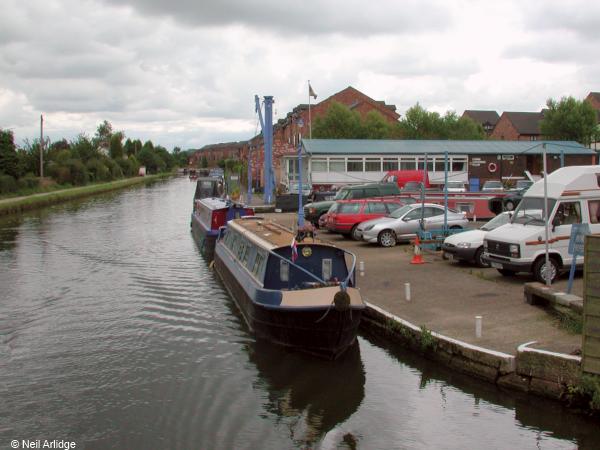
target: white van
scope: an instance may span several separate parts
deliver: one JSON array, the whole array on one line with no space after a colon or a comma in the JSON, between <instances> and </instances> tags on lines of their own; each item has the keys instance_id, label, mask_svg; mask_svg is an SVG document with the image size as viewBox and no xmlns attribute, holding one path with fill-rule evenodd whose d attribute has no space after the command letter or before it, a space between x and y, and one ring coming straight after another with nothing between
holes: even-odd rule
<instances>
[{"instance_id":1,"label":"white van","mask_svg":"<svg viewBox=\"0 0 600 450\"><path fill-rule=\"evenodd\" d=\"M549 235L550 277L552 282L561 271L568 270L572 262L572 256L568 252L572 224L588 223L592 234L600 234L600 166L572 166L558 169L547 176L547 184L549 219ZM537 280L544 283L546 279L545 248L545 231L544 214L544 183L543 179L534 183L524 195L509 223L489 232L484 239L484 252L483 259L503 275L511 275L517 272L532 272ZM578 256L576 262L580 268L583 263L583 256Z\"/></svg>"}]
</instances>

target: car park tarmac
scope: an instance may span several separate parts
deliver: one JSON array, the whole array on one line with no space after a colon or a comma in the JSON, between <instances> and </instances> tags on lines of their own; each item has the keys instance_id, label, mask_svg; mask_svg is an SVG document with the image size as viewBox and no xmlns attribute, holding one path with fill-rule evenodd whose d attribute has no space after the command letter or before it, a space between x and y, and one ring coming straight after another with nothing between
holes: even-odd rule
<instances>
[{"instance_id":1,"label":"car park tarmac","mask_svg":"<svg viewBox=\"0 0 600 450\"><path fill-rule=\"evenodd\" d=\"M366 301L416 325L458 340L493 350L514 354L519 345L537 340L536 348L567 354L575 354L581 349L581 335L574 333L559 325L559 320L541 307L528 304L524 300L524 283L534 281L527 273L505 278L494 268L479 268L472 264L442 260L441 252L424 250L422 254L426 264L417 265L409 263L413 257L413 245L401 244L388 248L347 239L340 235L319 231L319 238L329 241L355 254L358 262L364 261L365 272L363 277L357 274L357 283ZM292 228L297 216L292 213L282 214L272 213L264 216ZM582 296L583 278L580 272L576 275L572 294ZM566 291L568 275L563 275L553 285L553 289ZM475 316L482 316L482 335L477 339L475 331ZM405 283L410 283L411 298L409 302L405 296Z\"/></svg>"}]
</instances>

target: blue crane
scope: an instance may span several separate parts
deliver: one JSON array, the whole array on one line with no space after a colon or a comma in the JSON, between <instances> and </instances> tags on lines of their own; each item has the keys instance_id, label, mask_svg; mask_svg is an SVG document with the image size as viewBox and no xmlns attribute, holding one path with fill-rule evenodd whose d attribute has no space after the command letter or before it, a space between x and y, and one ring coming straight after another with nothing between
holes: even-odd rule
<instances>
[{"instance_id":1,"label":"blue crane","mask_svg":"<svg viewBox=\"0 0 600 450\"><path fill-rule=\"evenodd\" d=\"M264 96L264 121L262 114L259 96L255 94L255 109L258 114L263 136L264 146L264 203L268 204L272 203L273 192L275 186L275 182L273 170L273 156L272 152L273 148L273 118L272 114L273 96ZM251 179L249 185L251 185Z\"/></svg>"}]
</instances>

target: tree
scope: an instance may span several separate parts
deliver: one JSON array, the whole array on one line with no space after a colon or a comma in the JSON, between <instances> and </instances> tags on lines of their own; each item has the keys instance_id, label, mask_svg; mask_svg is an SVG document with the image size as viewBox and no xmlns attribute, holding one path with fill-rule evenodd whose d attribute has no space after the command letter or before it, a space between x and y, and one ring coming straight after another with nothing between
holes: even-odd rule
<instances>
[{"instance_id":1,"label":"tree","mask_svg":"<svg viewBox=\"0 0 600 450\"><path fill-rule=\"evenodd\" d=\"M19 160L17 154L12 131L0 129L0 172L17 178L19 175L18 171L19 165Z\"/></svg>"},{"instance_id":2,"label":"tree","mask_svg":"<svg viewBox=\"0 0 600 450\"><path fill-rule=\"evenodd\" d=\"M436 112L429 112L418 103L416 105L408 109L405 115L398 125L399 133L403 138L410 139L442 139L467 140L484 139L486 134L481 125L468 118L459 118L454 111L447 111L443 117Z\"/></svg>"},{"instance_id":3,"label":"tree","mask_svg":"<svg viewBox=\"0 0 600 450\"><path fill-rule=\"evenodd\" d=\"M352 111L346 106L337 102L332 102L325 116L316 118L313 124L312 130L312 134L315 138L338 139L353 139L362 138L364 135L361 123L360 113Z\"/></svg>"},{"instance_id":4,"label":"tree","mask_svg":"<svg viewBox=\"0 0 600 450\"><path fill-rule=\"evenodd\" d=\"M363 134L365 138L370 139L385 139L390 137L391 127L389 122L377 111L374 110L367 113L363 126Z\"/></svg>"},{"instance_id":5,"label":"tree","mask_svg":"<svg viewBox=\"0 0 600 450\"><path fill-rule=\"evenodd\" d=\"M114 133L110 139L110 146L109 153L111 158L115 159L123 159L124 151L122 143L122 133Z\"/></svg>"},{"instance_id":6,"label":"tree","mask_svg":"<svg viewBox=\"0 0 600 450\"><path fill-rule=\"evenodd\" d=\"M126 139L124 146L124 151L127 156L135 155L135 147L133 141L129 138Z\"/></svg>"},{"instance_id":7,"label":"tree","mask_svg":"<svg viewBox=\"0 0 600 450\"><path fill-rule=\"evenodd\" d=\"M542 135L550 139L567 140L573 140L585 145L590 145L592 138L596 135L597 119L597 113L587 101L579 101L570 96L564 97L558 102L552 99L548 99L546 105L548 106L540 125Z\"/></svg>"},{"instance_id":8,"label":"tree","mask_svg":"<svg viewBox=\"0 0 600 450\"><path fill-rule=\"evenodd\" d=\"M99 125L98 125L96 133L94 137L93 144L94 142L95 147L103 147L108 149L110 145L110 140L113 133L113 128L111 123L105 120Z\"/></svg>"}]
</instances>

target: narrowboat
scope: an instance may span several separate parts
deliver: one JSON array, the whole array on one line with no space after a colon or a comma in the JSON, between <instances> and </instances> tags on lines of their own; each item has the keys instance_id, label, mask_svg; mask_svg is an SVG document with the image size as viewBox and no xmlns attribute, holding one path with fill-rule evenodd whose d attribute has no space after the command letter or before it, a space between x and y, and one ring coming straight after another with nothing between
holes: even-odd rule
<instances>
[{"instance_id":1,"label":"narrowboat","mask_svg":"<svg viewBox=\"0 0 600 450\"><path fill-rule=\"evenodd\" d=\"M203 256L210 261L214 258L215 242L220 228L226 225L231 219L254 215L254 211L250 208L244 206L222 198L210 197L195 200L193 213L191 219L191 226L192 234Z\"/></svg>"},{"instance_id":2,"label":"narrowboat","mask_svg":"<svg viewBox=\"0 0 600 450\"><path fill-rule=\"evenodd\" d=\"M264 339L283 346L329 359L335 359L354 343L365 304L356 286L355 265L356 256L344 250L310 237L303 239L281 225L256 216L232 220L220 232L216 243L214 264L215 270L234 299L249 327L258 339Z\"/></svg>"}]
</instances>

